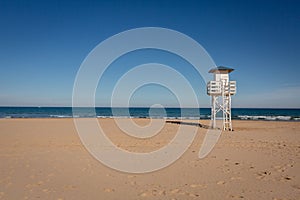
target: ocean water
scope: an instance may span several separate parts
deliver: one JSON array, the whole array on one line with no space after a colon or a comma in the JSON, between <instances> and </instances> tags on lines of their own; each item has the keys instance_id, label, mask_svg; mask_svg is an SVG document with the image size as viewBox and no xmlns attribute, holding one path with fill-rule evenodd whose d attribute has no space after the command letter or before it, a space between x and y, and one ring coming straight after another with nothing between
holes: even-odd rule
<instances>
[{"instance_id":1,"label":"ocean water","mask_svg":"<svg viewBox=\"0 0 300 200\"><path fill-rule=\"evenodd\" d=\"M178 119L210 119L210 108L181 108L164 108L166 109L158 108L121 108L98 107L96 108L75 108L76 114L73 115L72 108L70 107L0 107L0 118L60 118L83 117L112 118L112 117L139 118L155 118ZM232 119L247 120L254 120L287 121L300 121L300 109L266 109L258 108L260 109L248 108L232 108Z\"/></svg>"}]
</instances>

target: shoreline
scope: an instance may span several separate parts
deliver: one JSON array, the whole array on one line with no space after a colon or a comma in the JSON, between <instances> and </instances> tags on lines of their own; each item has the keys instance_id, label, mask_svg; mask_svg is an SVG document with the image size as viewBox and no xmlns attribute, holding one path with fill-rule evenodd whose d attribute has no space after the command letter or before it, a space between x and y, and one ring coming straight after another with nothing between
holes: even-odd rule
<instances>
[{"instance_id":1,"label":"shoreline","mask_svg":"<svg viewBox=\"0 0 300 200\"><path fill-rule=\"evenodd\" d=\"M206 121L210 121L210 119L202 118L197 119L193 118L172 118L174 117L168 118L156 118L146 117L2 117L0 120L6 120L25 119L49 119L47 120L56 119L89 119L93 118L100 119L154 119L173 120L179 120L188 121L190 120L197 121L201 120ZM272 120L254 119L232 119L232 122L237 121L243 121L248 122L246 121L253 122L296 122L294 123L300 122L300 119L292 120Z\"/></svg>"}]
</instances>

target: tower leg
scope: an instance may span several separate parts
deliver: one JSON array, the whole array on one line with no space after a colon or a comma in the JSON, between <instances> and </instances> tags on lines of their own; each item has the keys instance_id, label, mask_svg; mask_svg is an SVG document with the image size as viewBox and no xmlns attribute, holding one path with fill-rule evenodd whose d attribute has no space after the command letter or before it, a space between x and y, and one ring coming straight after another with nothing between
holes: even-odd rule
<instances>
[{"instance_id":1,"label":"tower leg","mask_svg":"<svg viewBox=\"0 0 300 200\"><path fill-rule=\"evenodd\" d=\"M211 108L211 114L212 128L216 128L216 97L214 96L212 96L212 100L211 105L212 103Z\"/></svg>"},{"instance_id":2,"label":"tower leg","mask_svg":"<svg viewBox=\"0 0 300 200\"><path fill-rule=\"evenodd\" d=\"M224 117L224 130L227 130L232 131L232 127L231 114L231 97L232 96L228 95L223 98L225 98L224 101L224 111L223 109Z\"/></svg>"}]
</instances>

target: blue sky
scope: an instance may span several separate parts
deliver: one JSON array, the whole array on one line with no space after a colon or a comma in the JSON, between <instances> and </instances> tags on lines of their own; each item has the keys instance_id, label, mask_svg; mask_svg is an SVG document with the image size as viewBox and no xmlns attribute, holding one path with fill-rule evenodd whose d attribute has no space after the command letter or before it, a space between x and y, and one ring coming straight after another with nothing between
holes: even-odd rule
<instances>
[{"instance_id":1,"label":"blue sky","mask_svg":"<svg viewBox=\"0 0 300 200\"><path fill-rule=\"evenodd\" d=\"M102 41L115 34L129 29L141 27L162 27L172 29L184 33L198 42L206 49L217 65L229 66L236 69L231 75L231 79L236 80L238 85L238 93L233 98L233 107L264 107L287 108L300 108L300 63L299 59L300 51L300 4L297 0L267 1L164 1L53 1L0 1L0 106L71 106L73 85L77 72L81 64L90 51ZM201 82L189 64L173 55L163 52L151 51L136 52L118 60L110 67L99 86L96 95L97 106L109 106L111 90L119 77L134 64L140 64L150 62L162 62L168 64L185 75L195 89L201 107L209 107L209 98L205 92L205 83ZM159 103L165 106L174 106L178 105L176 100L169 90L155 85L148 85L137 90L130 101L132 106L147 106L155 103ZM127 66L125 70L119 66Z\"/></svg>"}]
</instances>

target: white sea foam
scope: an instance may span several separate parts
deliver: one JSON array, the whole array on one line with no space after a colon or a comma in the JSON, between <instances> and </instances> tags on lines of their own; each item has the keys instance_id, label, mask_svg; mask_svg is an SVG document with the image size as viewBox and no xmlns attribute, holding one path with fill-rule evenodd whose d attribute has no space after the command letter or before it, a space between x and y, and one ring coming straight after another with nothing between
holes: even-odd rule
<instances>
[{"instance_id":1,"label":"white sea foam","mask_svg":"<svg viewBox=\"0 0 300 200\"><path fill-rule=\"evenodd\" d=\"M66 115L50 115L51 118L71 118L74 116Z\"/></svg>"},{"instance_id":2,"label":"white sea foam","mask_svg":"<svg viewBox=\"0 0 300 200\"><path fill-rule=\"evenodd\" d=\"M274 120L287 121L292 119L292 117L290 116L257 116L241 115L236 116L240 119L245 120L261 120L276 121Z\"/></svg>"}]
</instances>

